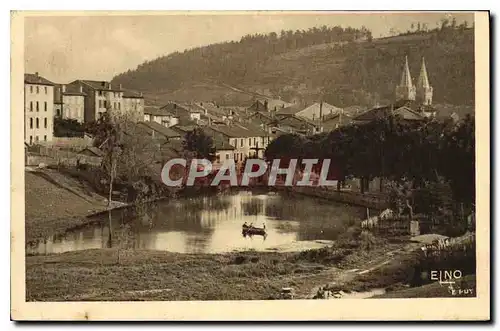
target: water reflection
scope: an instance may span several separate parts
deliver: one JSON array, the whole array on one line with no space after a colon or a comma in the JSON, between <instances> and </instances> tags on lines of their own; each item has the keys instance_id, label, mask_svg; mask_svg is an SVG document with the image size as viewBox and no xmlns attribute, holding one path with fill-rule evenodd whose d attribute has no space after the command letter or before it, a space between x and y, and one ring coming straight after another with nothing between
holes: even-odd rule
<instances>
[{"instance_id":1,"label":"water reflection","mask_svg":"<svg viewBox=\"0 0 500 331\"><path fill-rule=\"evenodd\" d=\"M113 211L111 223L111 243L108 215L101 216L91 225L71 231L62 236L53 236L27 246L27 252L33 254L45 254L96 248L115 247L131 249L150 249L186 253L218 253L239 250L263 250L301 240L311 240L320 239L333 240L345 230L349 223L363 217L365 211L361 208L302 197L295 197L276 195L253 195L246 191L238 194L195 198L159 203L153 206L143 207L138 210ZM262 236L242 237L241 227L244 222L260 227L265 223L268 236L265 241Z\"/></svg>"}]
</instances>

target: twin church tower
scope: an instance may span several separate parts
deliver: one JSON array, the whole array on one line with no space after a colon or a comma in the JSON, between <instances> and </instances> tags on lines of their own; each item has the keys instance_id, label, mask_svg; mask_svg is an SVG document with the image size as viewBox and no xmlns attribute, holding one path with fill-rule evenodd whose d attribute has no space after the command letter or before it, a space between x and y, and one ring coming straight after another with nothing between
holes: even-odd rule
<instances>
[{"instance_id":1,"label":"twin church tower","mask_svg":"<svg viewBox=\"0 0 500 331\"><path fill-rule=\"evenodd\" d=\"M419 77L416 85L413 84L410 73L407 56L405 59L405 63L401 78L400 84L396 88L396 99L399 100L415 101L417 103L423 106L430 106L432 103L433 89L430 85L428 77L424 58L422 58L422 62Z\"/></svg>"}]
</instances>

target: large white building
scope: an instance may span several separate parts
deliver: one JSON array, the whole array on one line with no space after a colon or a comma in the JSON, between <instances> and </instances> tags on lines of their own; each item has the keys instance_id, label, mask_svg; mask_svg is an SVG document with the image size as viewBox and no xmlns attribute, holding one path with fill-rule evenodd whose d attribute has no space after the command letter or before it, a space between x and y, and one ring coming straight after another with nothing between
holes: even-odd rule
<instances>
[{"instance_id":1,"label":"large white building","mask_svg":"<svg viewBox=\"0 0 500 331\"><path fill-rule=\"evenodd\" d=\"M37 73L33 74L26 73L24 76L25 96L25 130L24 134L25 138L25 142L31 145L40 142L48 142L52 141L53 135L54 101L54 84Z\"/></svg>"},{"instance_id":2,"label":"large white building","mask_svg":"<svg viewBox=\"0 0 500 331\"><path fill-rule=\"evenodd\" d=\"M139 121L143 119L144 115L144 99L142 95L129 91L123 89L121 84L117 85L113 85L109 82L105 81L83 80L77 80L68 84L68 87L74 88L85 93L84 110L84 122L90 122L98 120L102 114L109 109L116 114L122 114L133 115L129 118Z\"/></svg>"},{"instance_id":3,"label":"large white building","mask_svg":"<svg viewBox=\"0 0 500 331\"><path fill-rule=\"evenodd\" d=\"M54 106L55 116L65 119L74 119L80 123L84 123L84 114L85 94L82 87L64 85L59 84L54 86Z\"/></svg>"}]
</instances>

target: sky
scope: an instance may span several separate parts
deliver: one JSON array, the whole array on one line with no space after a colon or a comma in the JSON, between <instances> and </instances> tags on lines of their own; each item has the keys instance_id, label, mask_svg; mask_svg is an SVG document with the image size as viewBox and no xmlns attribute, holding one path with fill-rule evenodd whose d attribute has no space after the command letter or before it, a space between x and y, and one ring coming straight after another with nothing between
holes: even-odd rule
<instances>
[{"instance_id":1,"label":"sky","mask_svg":"<svg viewBox=\"0 0 500 331\"><path fill-rule=\"evenodd\" d=\"M25 18L25 72L32 73L36 72L48 79L57 83L67 83L77 79L111 80L114 76L125 71L135 69L139 64L173 52L224 41L238 40L246 34L277 32L284 30L300 30L322 25L360 28L364 26L371 30L374 37L387 36L392 29L402 31L408 30L412 23L420 22L433 29L444 18L455 17L458 24L467 21L470 27L474 19L472 13L447 13L443 12L429 13L369 13L365 12L351 13L337 13L325 12L301 13L293 12L274 14L262 12L248 14L228 13L222 14L156 13L152 15L128 15L59 16L33 16Z\"/></svg>"}]
</instances>

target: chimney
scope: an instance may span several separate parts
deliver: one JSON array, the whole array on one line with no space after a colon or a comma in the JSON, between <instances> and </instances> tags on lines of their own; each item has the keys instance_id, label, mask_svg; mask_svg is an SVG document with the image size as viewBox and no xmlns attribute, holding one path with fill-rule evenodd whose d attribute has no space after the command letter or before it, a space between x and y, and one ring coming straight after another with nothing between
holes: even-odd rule
<instances>
[{"instance_id":1,"label":"chimney","mask_svg":"<svg viewBox=\"0 0 500 331\"><path fill-rule=\"evenodd\" d=\"M62 86L62 93L65 93L66 91L66 86L64 83Z\"/></svg>"},{"instance_id":2,"label":"chimney","mask_svg":"<svg viewBox=\"0 0 500 331\"><path fill-rule=\"evenodd\" d=\"M122 90L122 84L119 84L119 90Z\"/></svg>"},{"instance_id":3,"label":"chimney","mask_svg":"<svg viewBox=\"0 0 500 331\"><path fill-rule=\"evenodd\" d=\"M35 72L36 77L39 77L39 72Z\"/></svg>"},{"instance_id":4,"label":"chimney","mask_svg":"<svg viewBox=\"0 0 500 331\"><path fill-rule=\"evenodd\" d=\"M105 87L106 86L106 82L104 81L102 81L101 84L102 87Z\"/></svg>"}]
</instances>

